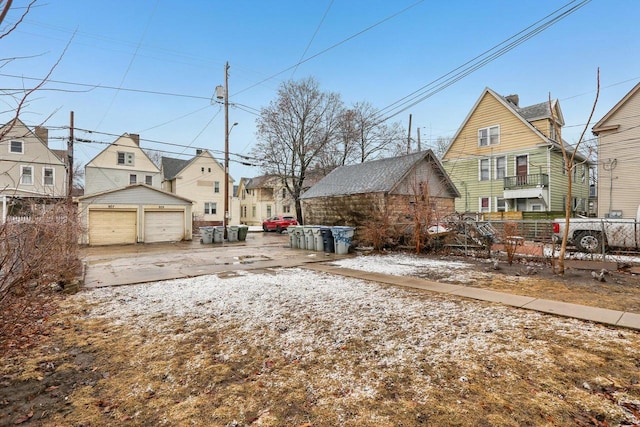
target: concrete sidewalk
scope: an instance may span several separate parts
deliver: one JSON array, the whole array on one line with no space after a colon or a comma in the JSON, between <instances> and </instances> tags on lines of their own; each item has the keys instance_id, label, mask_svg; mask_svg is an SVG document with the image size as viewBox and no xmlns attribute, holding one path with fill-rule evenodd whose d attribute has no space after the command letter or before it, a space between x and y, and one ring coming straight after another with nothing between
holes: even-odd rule
<instances>
[{"instance_id":1,"label":"concrete sidewalk","mask_svg":"<svg viewBox=\"0 0 640 427\"><path fill-rule=\"evenodd\" d=\"M198 241L155 245L131 245L120 247L85 248L83 256L85 263L84 289L136 284L213 274L223 275L238 270L265 272L278 268L300 267L322 272L398 286L420 289L495 303L567 317L640 330L640 314L568 303L432 281L425 279L368 272L343 268L330 264L331 261L351 256L289 248L289 236L270 233L250 233L246 241L222 245L202 244Z\"/></svg>"},{"instance_id":2,"label":"concrete sidewalk","mask_svg":"<svg viewBox=\"0 0 640 427\"><path fill-rule=\"evenodd\" d=\"M376 273L372 273L319 263L303 265L302 267L322 272L398 286L419 289L469 298L483 301L499 303L505 305L567 317L638 330L640 330L640 314L568 303L532 297L517 295L458 285L435 282L423 279L403 276L398 276Z\"/></svg>"}]
</instances>

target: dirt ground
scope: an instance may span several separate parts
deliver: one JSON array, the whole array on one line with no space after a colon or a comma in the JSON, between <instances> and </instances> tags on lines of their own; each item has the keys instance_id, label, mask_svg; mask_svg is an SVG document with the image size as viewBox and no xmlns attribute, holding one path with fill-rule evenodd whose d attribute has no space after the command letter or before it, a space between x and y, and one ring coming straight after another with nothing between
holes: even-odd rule
<instances>
[{"instance_id":1,"label":"dirt ground","mask_svg":"<svg viewBox=\"0 0 640 427\"><path fill-rule=\"evenodd\" d=\"M277 351L284 330L252 333L269 335L259 346L250 346L230 359L221 358L226 337L247 334L241 324L222 326L201 318L190 322L178 316L150 319L161 324L164 334L89 316L96 302L45 292L39 301L59 308L46 310L46 317L24 322L28 340L13 336L8 347L4 341L0 383L0 425L75 426L124 425L300 426L495 425L597 426L640 425L640 333L568 320L549 326L554 316L517 312L528 320L521 326L499 330L461 316L438 333L438 340L456 341L470 336L474 342L492 335L496 350L481 351L470 346L463 358L459 354L440 365L418 359L399 367L387 366L377 347L355 332L339 346L302 358L287 358ZM593 277L592 270L568 269L563 278L553 274L546 263L520 260L511 265L480 258L461 258L474 264L477 280L464 285L640 313L640 277L625 270L606 272L603 282ZM461 305L465 312L480 312L492 304L473 303L413 290L402 296L414 302ZM371 396L357 397L352 384L341 382L339 370L343 368L357 377L376 378ZM427 401L414 396L424 378L429 378ZM400 336L401 341L420 340L409 331ZM291 313L284 316L284 324L301 321ZM325 371L329 381L321 384L317 378ZM424 271L421 276L435 280L442 278ZM512 356L518 347L526 356ZM371 324L364 331L381 326ZM540 366L535 359L547 361Z\"/></svg>"}]
</instances>

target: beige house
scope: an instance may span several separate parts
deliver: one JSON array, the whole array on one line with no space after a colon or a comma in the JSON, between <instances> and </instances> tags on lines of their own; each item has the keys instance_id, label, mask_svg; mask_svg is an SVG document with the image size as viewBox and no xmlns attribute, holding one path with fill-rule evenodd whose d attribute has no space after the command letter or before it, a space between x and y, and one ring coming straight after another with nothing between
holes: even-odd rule
<instances>
[{"instance_id":1,"label":"beige house","mask_svg":"<svg viewBox=\"0 0 640 427\"><path fill-rule=\"evenodd\" d=\"M140 147L140 140L139 135L125 133L85 165L85 194L93 194L140 183L153 187L161 188L161 174L160 170Z\"/></svg>"},{"instance_id":2,"label":"beige house","mask_svg":"<svg viewBox=\"0 0 640 427\"><path fill-rule=\"evenodd\" d=\"M45 128L37 127L32 131L18 118L0 127L0 194L2 201L2 222L6 220L7 215L28 215L35 205L42 205L60 200L67 195L67 174L64 159L59 158L48 146L48 133Z\"/></svg>"},{"instance_id":3,"label":"beige house","mask_svg":"<svg viewBox=\"0 0 640 427\"><path fill-rule=\"evenodd\" d=\"M598 206L598 215L606 217L635 217L640 200L640 192L637 188L636 175L640 167L640 98L640 83L638 83L591 129L598 138L598 179L597 184Z\"/></svg>"},{"instance_id":4,"label":"beige house","mask_svg":"<svg viewBox=\"0 0 640 427\"><path fill-rule=\"evenodd\" d=\"M167 191L189 199L195 202L193 209L193 220L198 224L222 225L224 218L224 195L225 191L224 184L225 176L224 167L206 150L197 150L196 156L188 160L184 160L166 157L162 157L161 165L162 175L162 188ZM233 197L233 180L229 175L228 184L228 205L230 213L227 224L239 224L239 219L235 213Z\"/></svg>"},{"instance_id":5,"label":"beige house","mask_svg":"<svg viewBox=\"0 0 640 427\"><path fill-rule=\"evenodd\" d=\"M285 214L295 216L295 203L286 189L280 177L272 175L264 175L253 178L241 178L239 186L237 196L239 200L240 208L240 223L248 225L261 225L263 220L278 214Z\"/></svg>"},{"instance_id":6,"label":"beige house","mask_svg":"<svg viewBox=\"0 0 640 427\"><path fill-rule=\"evenodd\" d=\"M456 202L456 211L485 213L496 212L564 212L568 184L567 169L564 165L561 144L573 151L562 139L561 131L564 124L563 115L558 100L547 101L527 106L520 106L518 95L501 96L490 88L485 88L456 133L442 159L443 166L462 195ZM574 213L586 214L588 208L589 190L589 162L584 155L578 153L572 172L573 185L571 207Z\"/></svg>"}]
</instances>

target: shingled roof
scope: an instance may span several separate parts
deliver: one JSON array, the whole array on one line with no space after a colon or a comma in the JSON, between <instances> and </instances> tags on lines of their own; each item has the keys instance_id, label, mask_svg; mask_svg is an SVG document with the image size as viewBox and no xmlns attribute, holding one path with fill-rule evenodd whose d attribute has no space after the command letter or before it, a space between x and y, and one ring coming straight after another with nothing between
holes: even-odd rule
<instances>
[{"instance_id":1,"label":"shingled roof","mask_svg":"<svg viewBox=\"0 0 640 427\"><path fill-rule=\"evenodd\" d=\"M171 180L175 178L181 170L182 171L193 159L185 160L167 157L162 157L161 160L162 169L165 180Z\"/></svg>"},{"instance_id":2,"label":"shingled roof","mask_svg":"<svg viewBox=\"0 0 640 427\"><path fill-rule=\"evenodd\" d=\"M307 199L321 197L341 196L371 193L388 193L394 189L418 162L430 158L450 185L453 193L457 194L457 191L431 150L427 150L402 156L371 161L355 165L344 166L338 167L318 182L302 195L300 199Z\"/></svg>"}]
</instances>

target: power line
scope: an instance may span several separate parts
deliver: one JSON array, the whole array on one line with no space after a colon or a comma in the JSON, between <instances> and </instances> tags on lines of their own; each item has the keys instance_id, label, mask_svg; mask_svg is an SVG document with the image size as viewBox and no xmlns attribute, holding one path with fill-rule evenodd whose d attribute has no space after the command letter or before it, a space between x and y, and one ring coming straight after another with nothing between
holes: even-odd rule
<instances>
[{"instance_id":1,"label":"power line","mask_svg":"<svg viewBox=\"0 0 640 427\"><path fill-rule=\"evenodd\" d=\"M487 50L463 64L402 98L379 110L379 120L383 122L403 112L452 85L463 78L498 58L581 8L592 0L585 0L556 16L561 11L577 1L573 0L549 14L512 36Z\"/></svg>"}]
</instances>

